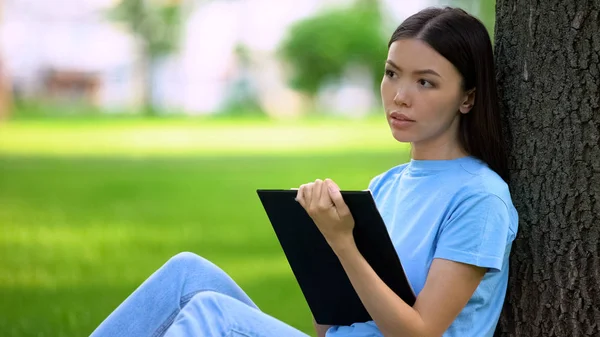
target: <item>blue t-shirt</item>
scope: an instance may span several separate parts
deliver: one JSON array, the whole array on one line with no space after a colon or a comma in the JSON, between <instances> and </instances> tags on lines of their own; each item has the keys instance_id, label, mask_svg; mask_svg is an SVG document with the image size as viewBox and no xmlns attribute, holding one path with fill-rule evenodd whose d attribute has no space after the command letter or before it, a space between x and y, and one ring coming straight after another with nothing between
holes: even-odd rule
<instances>
[{"instance_id":1,"label":"blue t-shirt","mask_svg":"<svg viewBox=\"0 0 600 337\"><path fill-rule=\"evenodd\" d=\"M483 162L473 157L464 157L452 160L412 160L408 163L397 166L373 178L369 186L408 278L417 296L423 288L433 259L440 258L483 267L489 269L468 303L445 333L443 337L484 337L493 335L503 304L507 288L509 255L518 227L518 215L513 205L507 184ZM333 327L327 332L327 337L360 337L383 336L372 321L349 326Z\"/></svg>"}]
</instances>

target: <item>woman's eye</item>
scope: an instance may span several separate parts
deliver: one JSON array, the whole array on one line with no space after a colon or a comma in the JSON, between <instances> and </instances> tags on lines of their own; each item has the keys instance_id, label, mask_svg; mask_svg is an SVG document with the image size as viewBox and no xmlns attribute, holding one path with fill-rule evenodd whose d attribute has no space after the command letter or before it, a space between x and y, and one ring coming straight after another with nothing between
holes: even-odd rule
<instances>
[{"instance_id":1,"label":"woman's eye","mask_svg":"<svg viewBox=\"0 0 600 337\"><path fill-rule=\"evenodd\" d=\"M422 79L421 79L418 81L420 85L426 88L432 88L435 86L432 83L426 80Z\"/></svg>"},{"instance_id":2,"label":"woman's eye","mask_svg":"<svg viewBox=\"0 0 600 337\"><path fill-rule=\"evenodd\" d=\"M385 70L385 75L391 78L396 74L393 71L389 70Z\"/></svg>"}]
</instances>

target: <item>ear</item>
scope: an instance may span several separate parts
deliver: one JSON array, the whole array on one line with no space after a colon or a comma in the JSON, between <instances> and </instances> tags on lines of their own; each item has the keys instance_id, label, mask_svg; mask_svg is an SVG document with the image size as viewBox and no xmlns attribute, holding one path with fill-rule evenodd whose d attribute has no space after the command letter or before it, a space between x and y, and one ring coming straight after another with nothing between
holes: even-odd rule
<instances>
[{"instance_id":1,"label":"ear","mask_svg":"<svg viewBox=\"0 0 600 337\"><path fill-rule=\"evenodd\" d=\"M468 91L467 91L459 108L459 110L462 114L466 114L470 112L474 104L476 89L474 88Z\"/></svg>"}]
</instances>

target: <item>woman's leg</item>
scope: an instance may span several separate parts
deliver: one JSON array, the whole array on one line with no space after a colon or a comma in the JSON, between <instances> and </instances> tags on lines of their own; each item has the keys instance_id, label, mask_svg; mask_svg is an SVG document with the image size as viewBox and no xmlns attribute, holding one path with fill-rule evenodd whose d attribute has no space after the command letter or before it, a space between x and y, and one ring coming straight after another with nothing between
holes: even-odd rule
<instances>
[{"instance_id":1,"label":"woman's leg","mask_svg":"<svg viewBox=\"0 0 600 337\"><path fill-rule=\"evenodd\" d=\"M256 306L237 284L222 270L208 260L191 253L180 253L172 258L146 280L96 328L91 337L117 337L124 336L133 337L142 336L147 337L151 336L155 337L162 336L181 310L194 295L206 291L221 293L235 299L246 306L256 308Z\"/></svg>"},{"instance_id":2,"label":"woman's leg","mask_svg":"<svg viewBox=\"0 0 600 337\"><path fill-rule=\"evenodd\" d=\"M258 310L222 293L212 292L203 292L195 295L176 317L174 322L168 329L164 337L192 337L196 336L217 337L308 337L306 334Z\"/></svg>"}]
</instances>

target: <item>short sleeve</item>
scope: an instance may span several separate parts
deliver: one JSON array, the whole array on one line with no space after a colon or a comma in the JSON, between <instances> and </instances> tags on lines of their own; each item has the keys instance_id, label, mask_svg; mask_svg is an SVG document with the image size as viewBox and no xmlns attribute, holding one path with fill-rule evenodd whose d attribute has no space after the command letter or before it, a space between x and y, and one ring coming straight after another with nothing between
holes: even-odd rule
<instances>
[{"instance_id":1,"label":"short sleeve","mask_svg":"<svg viewBox=\"0 0 600 337\"><path fill-rule=\"evenodd\" d=\"M368 185L368 189L372 192L375 192L376 188L377 189L380 179L381 181L382 175L383 174L379 174L371 179Z\"/></svg>"},{"instance_id":2,"label":"short sleeve","mask_svg":"<svg viewBox=\"0 0 600 337\"><path fill-rule=\"evenodd\" d=\"M509 211L504 201L494 194L479 194L463 200L452 213L447 221L441 226L435 251L434 258L440 258L473 265L497 271L502 269L510 226L510 220Z\"/></svg>"}]
</instances>

